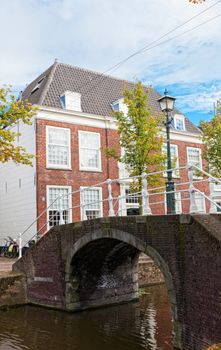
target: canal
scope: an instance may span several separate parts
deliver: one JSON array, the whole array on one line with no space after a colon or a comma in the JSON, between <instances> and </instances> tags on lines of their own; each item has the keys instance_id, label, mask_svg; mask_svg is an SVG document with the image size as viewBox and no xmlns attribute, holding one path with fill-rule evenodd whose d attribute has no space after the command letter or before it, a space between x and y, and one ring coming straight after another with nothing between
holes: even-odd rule
<instances>
[{"instance_id":1,"label":"canal","mask_svg":"<svg viewBox=\"0 0 221 350\"><path fill-rule=\"evenodd\" d=\"M68 313L42 308L31 306L26 306L4 311L0 311L0 350L97 350L138 350L145 349L149 350L162 349L167 350L172 348L172 331L171 312L166 289L164 285L158 285L140 289L140 301L78 313Z\"/></svg>"}]
</instances>

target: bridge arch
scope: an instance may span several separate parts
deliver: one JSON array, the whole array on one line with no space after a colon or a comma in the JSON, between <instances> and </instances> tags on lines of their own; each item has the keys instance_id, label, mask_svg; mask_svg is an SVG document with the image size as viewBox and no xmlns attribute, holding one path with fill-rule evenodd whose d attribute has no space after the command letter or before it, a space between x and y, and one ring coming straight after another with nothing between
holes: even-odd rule
<instances>
[{"instance_id":1,"label":"bridge arch","mask_svg":"<svg viewBox=\"0 0 221 350\"><path fill-rule=\"evenodd\" d=\"M150 257L163 273L169 297L174 322L177 322L177 310L176 293L172 275L166 262L156 249L134 235L125 231L114 229L105 230L99 229L92 232L87 233L76 241L73 246L69 249L68 255L66 261L65 271L66 291L66 301L68 301L67 309L72 310L78 308L82 309L85 301L81 299L79 293L80 289L89 287L90 283L97 283L97 288L102 289L103 297L105 304L108 304L107 300L109 299L109 304L116 302L116 300L120 301L120 297L121 289L117 290L116 285L108 287L108 277L110 283L110 274L108 275L107 267L108 261L112 261L111 272L111 278L122 279L124 272L128 278L126 287L130 289L128 297L130 300L138 297L138 290L137 265L139 254L144 253ZM90 281L91 276L96 277L96 273L91 266L93 263L93 257L89 258L90 253L95 252L95 263L98 262L104 266L96 266L98 274L94 281ZM106 281L106 293L104 293L104 286L101 285L101 275L106 267L106 276L103 276ZM96 306L96 286L94 286L94 300L91 300L91 306ZM87 284L80 286L82 277L87 280ZM101 305L102 294L98 293L99 305ZM88 307L88 295L86 292L87 300L85 307ZM117 258L118 260L113 267L113 262ZM89 271L82 269L83 264ZM116 275L113 270L114 268L118 270ZM115 289L113 297L111 291L114 288ZM85 277L79 275L80 270ZM121 264L121 270L119 271L119 267L118 263ZM131 274L126 270L130 269ZM125 290L124 292L124 302L125 300ZM120 255L120 259L116 257ZM130 261L128 263L128 257Z\"/></svg>"}]
</instances>

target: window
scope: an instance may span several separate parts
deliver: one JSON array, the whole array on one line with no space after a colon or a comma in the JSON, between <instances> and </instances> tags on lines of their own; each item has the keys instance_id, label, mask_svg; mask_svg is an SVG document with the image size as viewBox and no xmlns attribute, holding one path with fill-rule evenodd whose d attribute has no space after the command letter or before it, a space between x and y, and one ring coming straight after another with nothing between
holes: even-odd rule
<instances>
[{"instance_id":1,"label":"window","mask_svg":"<svg viewBox=\"0 0 221 350\"><path fill-rule=\"evenodd\" d=\"M80 170L93 171L101 171L101 165L100 144L100 134L98 133L91 132L79 131L79 141L80 163Z\"/></svg>"},{"instance_id":2,"label":"window","mask_svg":"<svg viewBox=\"0 0 221 350\"><path fill-rule=\"evenodd\" d=\"M181 115L175 115L174 118L174 125L175 129L181 131L185 130L185 117Z\"/></svg>"},{"instance_id":3,"label":"window","mask_svg":"<svg viewBox=\"0 0 221 350\"><path fill-rule=\"evenodd\" d=\"M198 212L201 213L205 213L205 199L203 195L204 194L198 193L200 192L195 192L195 200Z\"/></svg>"},{"instance_id":4,"label":"window","mask_svg":"<svg viewBox=\"0 0 221 350\"><path fill-rule=\"evenodd\" d=\"M175 210L176 214L181 214L182 212L182 201L181 192L175 192ZM165 213L167 213L167 205L166 194L165 197Z\"/></svg>"},{"instance_id":5,"label":"window","mask_svg":"<svg viewBox=\"0 0 221 350\"><path fill-rule=\"evenodd\" d=\"M135 194L132 193L129 188L127 188L125 189L126 201L126 214L127 216L134 215L139 215L139 195Z\"/></svg>"},{"instance_id":6,"label":"window","mask_svg":"<svg viewBox=\"0 0 221 350\"><path fill-rule=\"evenodd\" d=\"M179 167L178 152L178 146L173 144L171 144L170 147L171 156L172 168L177 168ZM179 170L175 170L177 171L173 171L172 175L174 176L172 177L179 177ZM163 153L167 154L167 145L165 144L163 144L163 150L162 148ZM164 174L164 177L168 176L167 175L166 171ZM167 168L167 160L165 163L165 167Z\"/></svg>"},{"instance_id":7,"label":"window","mask_svg":"<svg viewBox=\"0 0 221 350\"><path fill-rule=\"evenodd\" d=\"M81 106L81 94L76 92L71 91L67 91L62 95L61 94L60 99L62 107L69 110L78 111L82 111Z\"/></svg>"},{"instance_id":8,"label":"window","mask_svg":"<svg viewBox=\"0 0 221 350\"><path fill-rule=\"evenodd\" d=\"M48 210L48 229L54 226L64 223L69 223L71 220L71 187L69 186L65 187L61 186L47 186L47 206L51 206Z\"/></svg>"},{"instance_id":9,"label":"window","mask_svg":"<svg viewBox=\"0 0 221 350\"><path fill-rule=\"evenodd\" d=\"M112 104L112 109L115 111L123 112L126 116L128 112L128 108L127 106L124 102L124 101L123 97L122 99L120 99L117 101L113 103Z\"/></svg>"},{"instance_id":10,"label":"window","mask_svg":"<svg viewBox=\"0 0 221 350\"><path fill-rule=\"evenodd\" d=\"M202 164L201 153L201 149L199 148L187 147L187 160L189 165L194 165L202 169Z\"/></svg>"},{"instance_id":11,"label":"window","mask_svg":"<svg viewBox=\"0 0 221 350\"><path fill-rule=\"evenodd\" d=\"M47 126L46 128L47 146L47 167L54 168L59 168L63 169L70 168L70 129L65 128L51 127Z\"/></svg>"},{"instance_id":12,"label":"window","mask_svg":"<svg viewBox=\"0 0 221 350\"><path fill-rule=\"evenodd\" d=\"M130 190L131 189L125 189L125 196L127 196L126 199L126 203L131 204L139 204L139 196L137 194L133 194Z\"/></svg>"},{"instance_id":13,"label":"window","mask_svg":"<svg viewBox=\"0 0 221 350\"><path fill-rule=\"evenodd\" d=\"M98 187L89 188L85 188L85 190L82 186L81 191L81 205L83 205L82 209L81 210L81 214L82 220L93 219L97 218L102 217L103 214L102 209L102 201L101 203L102 197L102 189Z\"/></svg>"},{"instance_id":14,"label":"window","mask_svg":"<svg viewBox=\"0 0 221 350\"><path fill-rule=\"evenodd\" d=\"M45 76L41 78L34 87L31 92L31 94L32 94L39 89L42 83L45 78Z\"/></svg>"}]
</instances>

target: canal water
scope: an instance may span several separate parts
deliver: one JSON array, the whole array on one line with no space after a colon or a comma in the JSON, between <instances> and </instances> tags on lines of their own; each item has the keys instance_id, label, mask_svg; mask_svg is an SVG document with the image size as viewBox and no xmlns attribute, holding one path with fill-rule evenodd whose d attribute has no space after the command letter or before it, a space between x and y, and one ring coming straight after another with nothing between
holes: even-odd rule
<instances>
[{"instance_id":1,"label":"canal water","mask_svg":"<svg viewBox=\"0 0 221 350\"><path fill-rule=\"evenodd\" d=\"M138 350L145 349L149 350L162 349L167 350L172 348L172 327L170 306L168 300L166 289L164 285L158 285L139 290L141 295L139 302L135 302L78 313L68 313L31 306L26 306L6 311L0 311L0 350L76 350Z\"/></svg>"}]
</instances>

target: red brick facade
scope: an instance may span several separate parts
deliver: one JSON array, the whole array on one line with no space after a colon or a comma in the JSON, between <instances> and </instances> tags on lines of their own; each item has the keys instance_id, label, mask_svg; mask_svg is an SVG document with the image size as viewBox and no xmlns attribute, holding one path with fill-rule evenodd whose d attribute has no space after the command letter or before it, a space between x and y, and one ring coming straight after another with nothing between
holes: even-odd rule
<instances>
[{"instance_id":1,"label":"red brick facade","mask_svg":"<svg viewBox=\"0 0 221 350\"><path fill-rule=\"evenodd\" d=\"M82 186L91 186L104 181L109 178L114 179L119 178L119 171L117 161L109 158L101 151L101 167L102 171L85 171L79 170L79 149L78 130L100 133L101 144L101 148L110 147L115 147L119 148L119 138L116 130L78 125L67 123L37 119L36 122L36 139L37 161L37 215L39 215L46 209L47 203L46 185L71 186L72 191L77 191ZM71 136L71 170L47 169L46 164L46 125L58 127L69 128ZM192 147L201 148L202 146L198 143L194 143L172 140L171 143L178 146L179 167L187 164L187 147ZM182 213L189 213L189 200L183 200L189 197L189 193L185 192L181 194L182 197ZM165 214L165 206L162 204L155 204L150 206L153 214ZM38 224L38 229L41 229L41 233L47 230L46 226L47 218L46 213L40 217ZM179 178L174 179L175 183L187 182L188 180L186 169L181 169ZM81 219L80 208L72 209L72 221L78 221ZM208 182L204 182L195 186L207 195L209 194ZM165 202L164 195L155 195L150 197L150 203L157 202ZM80 193L72 195L72 207L80 205ZM120 185L116 183L113 187L113 197L120 195ZM103 188L103 200L108 197L106 184ZM103 212L106 217L108 209L106 200L103 206ZM181 189L187 189L189 185L183 185ZM208 210L208 202L207 204L207 212ZM205 165L203 161L203 166Z\"/></svg>"}]
</instances>

